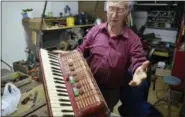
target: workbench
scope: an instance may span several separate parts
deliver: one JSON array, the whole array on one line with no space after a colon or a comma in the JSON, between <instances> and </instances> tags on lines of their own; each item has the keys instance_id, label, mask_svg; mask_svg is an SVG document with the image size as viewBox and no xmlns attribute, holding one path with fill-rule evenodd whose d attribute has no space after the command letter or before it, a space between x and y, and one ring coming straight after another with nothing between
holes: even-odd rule
<instances>
[{"instance_id":1,"label":"workbench","mask_svg":"<svg viewBox=\"0 0 185 117\"><path fill-rule=\"evenodd\" d=\"M11 116L26 116L26 115L30 116L36 114L34 115L44 116L48 116L46 103L44 91L43 86L44 85L40 83L35 87L34 87L30 90L27 92L25 92L21 94L21 98L18 105L17 109L18 110L10 115ZM36 98L35 106L32 107L33 103L33 102L34 101L30 100L25 104L21 104L21 103L26 97L30 96L31 93L33 98L35 91L38 91L37 100ZM39 108L39 109L34 110L34 108ZM40 106L40 108L39 107L37 106ZM34 112L31 112L32 111ZM29 114L30 113L32 114Z\"/></svg>"},{"instance_id":2,"label":"workbench","mask_svg":"<svg viewBox=\"0 0 185 117\"><path fill-rule=\"evenodd\" d=\"M25 116L29 117L44 116L44 117L49 116L48 112L47 107L45 96L43 85L44 84L33 81L33 83L31 85L33 86L32 89L26 92L24 92L21 94L21 98L19 102L19 104L17 108L17 111L11 114L10 116L19 116L23 117ZM37 97L34 107L33 105L33 101L31 100L29 101L25 104L21 104L21 103L26 97L30 96L31 93L33 98L34 97L34 93L37 91L38 93ZM120 117L120 116L113 113L111 113L111 117Z\"/></svg>"}]
</instances>

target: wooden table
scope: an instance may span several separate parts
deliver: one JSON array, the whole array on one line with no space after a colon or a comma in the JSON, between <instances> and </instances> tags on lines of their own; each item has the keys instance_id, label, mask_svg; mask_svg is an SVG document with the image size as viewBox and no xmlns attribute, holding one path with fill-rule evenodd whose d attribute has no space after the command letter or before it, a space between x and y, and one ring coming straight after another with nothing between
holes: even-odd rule
<instances>
[{"instance_id":1,"label":"wooden table","mask_svg":"<svg viewBox=\"0 0 185 117\"><path fill-rule=\"evenodd\" d=\"M21 98L19 102L19 104L17 108L17 111L11 114L10 116L20 116L22 117L27 116L29 117L35 115L47 117L45 116L49 116L48 112L47 107L45 96L44 90L43 88L43 84L39 83L41 84L38 84L35 88L35 85L30 91L22 93ZM35 92L35 91L39 91L38 92L37 100L34 107L32 107L33 103L33 101L28 101L26 105L21 104L21 101L31 94L32 94L33 97ZM120 117L120 116L113 113L112 112L110 117Z\"/></svg>"}]
</instances>

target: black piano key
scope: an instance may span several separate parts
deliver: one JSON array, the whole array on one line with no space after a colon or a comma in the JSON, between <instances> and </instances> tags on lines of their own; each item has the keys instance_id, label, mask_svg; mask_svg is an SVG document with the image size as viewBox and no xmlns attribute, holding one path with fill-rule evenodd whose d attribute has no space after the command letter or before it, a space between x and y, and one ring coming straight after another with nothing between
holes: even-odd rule
<instances>
[{"instance_id":1,"label":"black piano key","mask_svg":"<svg viewBox=\"0 0 185 117\"><path fill-rule=\"evenodd\" d=\"M50 59L58 60L58 58L53 57L49 56Z\"/></svg>"},{"instance_id":2,"label":"black piano key","mask_svg":"<svg viewBox=\"0 0 185 117\"><path fill-rule=\"evenodd\" d=\"M73 112L73 110L62 110L62 112L65 112L63 113L68 112Z\"/></svg>"},{"instance_id":3,"label":"black piano key","mask_svg":"<svg viewBox=\"0 0 185 117\"><path fill-rule=\"evenodd\" d=\"M69 102L71 100L63 99L59 99L59 101L64 102Z\"/></svg>"},{"instance_id":4,"label":"black piano key","mask_svg":"<svg viewBox=\"0 0 185 117\"><path fill-rule=\"evenodd\" d=\"M61 78L54 77L54 80L63 81L65 80Z\"/></svg>"},{"instance_id":5,"label":"black piano key","mask_svg":"<svg viewBox=\"0 0 185 117\"><path fill-rule=\"evenodd\" d=\"M53 82L60 84L66 84L64 82L56 81Z\"/></svg>"},{"instance_id":6,"label":"black piano key","mask_svg":"<svg viewBox=\"0 0 185 117\"><path fill-rule=\"evenodd\" d=\"M53 75L62 77L62 74L52 73Z\"/></svg>"},{"instance_id":7,"label":"black piano key","mask_svg":"<svg viewBox=\"0 0 185 117\"><path fill-rule=\"evenodd\" d=\"M61 71L53 70L51 71L57 73L61 74Z\"/></svg>"},{"instance_id":8,"label":"black piano key","mask_svg":"<svg viewBox=\"0 0 185 117\"><path fill-rule=\"evenodd\" d=\"M59 64L51 63L50 62L51 65L56 66L61 66Z\"/></svg>"},{"instance_id":9,"label":"black piano key","mask_svg":"<svg viewBox=\"0 0 185 117\"><path fill-rule=\"evenodd\" d=\"M64 113L63 117L74 117L74 115L65 115Z\"/></svg>"},{"instance_id":10,"label":"black piano key","mask_svg":"<svg viewBox=\"0 0 185 117\"><path fill-rule=\"evenodd\" d=\"M51 64L52 63L58 64L60 63L52 60L49 60Z\"/></svg>"},{"instance_id":11,"label":"black piano key","mask_svg":"<svg viewBox=\"0 0 185 117\"><path fill-rule=\"evenodd\" d=\"M60 86L56 86L56 88L59 88L66 89L66 87Z\"/></svg>"},{"instance_id":12,"label":"black piano key","mask_svg":"<svg viewBox=\"0 0 185 117\"><path fill-rule=\"evenodd\" d=\"M55 55L57 54L51 51L46 51L51 54Z\"/></svg>"},{"instance_id":13,"label":"black piano key","mask_svg":"<svg viewBox=\"0 0 185 117\"><path fill-rule=\"evenodd\" d=\"M49 56L57 58L57 55L49 53L48 52L48 56Z\"/></svg>"},{"instance_id":14,"label":"black piano key","mask_svg":"<svg viewBox=\"0 0 185 117\"><path fill-rule=\"evenodd\" d=\"M61 71L60 69L55 67L51 67L51 69Z\"/></svg>"},{"instance_id":15,"label":"black piano key","mask_svg":"<svg viewBox=\"0 0 185 117\"><path fill-rule=\"evenodd\" d=\"M50 60L54 60L58 61L58 58L53 56L49 56Z\"/></svg>"},{"instance_id":16,"label":"black piano key","mask_svg":"<svg viewBox=\"0 0 185 117\"><path fill-rule=\"evenodd\" d=\"M59 93L56 95L61 96L68 96L70 95L66 94Z\"/></svg>"},{"instance_id":17,"label":"black piano key","mask_svg":"<svg viewBox=\"0 0 185 117\"><path fill-rule=\"evenodd\" d=\"M67 93L67 91L59 90L55 90L58 92L62 92Z\"/></svg>"},{"instance_id":18,"label":"black piano key","mask_svg":"<svg viewBox=\"0 0 185 117\"><path fill-rule=\"evenodd\" d=\"M62 103L59 105L64 106L73 106L70 104Z\"/></svg>"}]
</instances>

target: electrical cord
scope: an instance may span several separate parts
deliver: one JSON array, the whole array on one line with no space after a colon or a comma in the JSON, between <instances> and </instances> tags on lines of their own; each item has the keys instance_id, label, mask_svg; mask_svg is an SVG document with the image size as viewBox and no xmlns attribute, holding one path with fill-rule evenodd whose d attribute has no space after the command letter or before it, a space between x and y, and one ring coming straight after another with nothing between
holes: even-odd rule
<instances>
[{"instance_id":1,"label":"electrical cord","mask_svg":"<svg viewBox=\"0 0 185 117\"><path fill-rule=\"evenodd\" d=\"M7 63L5 61L1 59L1 62L5 64L10 68L11 72L13 72L13 68Z\"/></svg>"}]
</instances>

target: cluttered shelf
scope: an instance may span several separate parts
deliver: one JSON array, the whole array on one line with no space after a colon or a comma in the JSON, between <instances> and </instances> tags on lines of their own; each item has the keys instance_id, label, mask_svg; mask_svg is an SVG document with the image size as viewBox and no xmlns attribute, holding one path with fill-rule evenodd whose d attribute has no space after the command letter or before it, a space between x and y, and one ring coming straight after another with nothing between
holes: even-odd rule
<instances>
[{"instance_id":1,"label":"cluttered shelf","mask_svg":"<svg viewBox=\"0 0 185 117\"><path fill-rule=\"evenodd\" d=\"M75 28L88 27L95 25L93 24L88 24L84 25L80 25L68 26L62 26L64 27L55 26L42 29L44 30L58 30L62 29Z\"/></svg>"},{"instance_id":2,"label":"cluttered shelf","mask_svg":"<svg viewBox=\"0 0 185 117\"><path fill-rule=\"evenodd\" d=\"M45 18L44 17L43 22L42 30L46 31L55 30L59 30L72 28L76 28L89 27L94 26L94 24L92 23L81 24L77 25L78 24L71 25L67 25L66 23L66 19L64 18L53 18L49 19ZM24 23L28 23L30 29L38 31L39 29L40 31L41 18L24 18L26 19L22 19L23 24Z\"/></svg>"},{"instance_id":3,"label":"cluttered shelf","mask_svg":"<svg viewBox=\"0 0 185 117\"><path fill-rule=\"evenodd\" d=\"M137 6L170 6L170 4L162 3L138 3L133 5ZM177 4L171 4L171 6L177 6Z\"/></svg>"},{"instance_id":4,"label":"cluttered shelf","mask_svg":"<svg viewBox=\"0 0 185 117\"><path fill-rule=\"evenodd\" d=\"M153 29L158 29L165 30L163 29L168 30L177 30L177 28L172 28L160 27L148 26L146 26L146 28Z\"/></svg>"}]
</instances>

